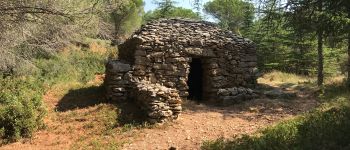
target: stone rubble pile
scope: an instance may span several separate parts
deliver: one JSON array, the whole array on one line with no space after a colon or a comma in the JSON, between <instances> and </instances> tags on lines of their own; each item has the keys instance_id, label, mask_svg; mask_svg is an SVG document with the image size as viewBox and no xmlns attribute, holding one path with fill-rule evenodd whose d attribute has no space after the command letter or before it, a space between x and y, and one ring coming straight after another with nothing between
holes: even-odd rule
<instances>
[{"instance_id":1,"label":"stone rubble pile","mask_svg":"<svg viewBox=\"0 0 350 150\"><path fill-rule=\"evenodd\" d=\"M258 97L258 94L253 91L253 90L249 88L239 87L232 87L234 88L219 89L217 95L218 95L220 99L222 99L224 105L228 105L235 104L242 102L242 101L252 99Z\"/></svg>"}]
</instances>

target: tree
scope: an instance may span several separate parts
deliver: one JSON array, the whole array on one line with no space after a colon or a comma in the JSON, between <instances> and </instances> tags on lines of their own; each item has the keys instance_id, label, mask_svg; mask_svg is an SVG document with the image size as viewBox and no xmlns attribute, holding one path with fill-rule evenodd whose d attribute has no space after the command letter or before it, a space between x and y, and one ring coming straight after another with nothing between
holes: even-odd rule
<instances>
[{"instance_id":1,"label":"tree","mask_svg":"<svg viewBox=\"0 0 350 150\"><path fill-rule=\"evenodd\" d=\"M174 10L176 2L173 0L157 0L153 2L158 5L158 9L160 12L160 16L161 18L165 18L167 14L170 14L173 8Z\"/></svg>"},{"instance_id":2,"label":"tree","mask_svg":"<svg viewBox=\"0 0 350 150\"><path fill-rule=\"evenodd\" d=\"M317 36L318 42L318 51L319 57L318 76L318 85L321 85L323 81L323 57L322 48L325 39L328 38L340 37L344 35L348 42L348 79L350 82L350 75L349 77L350 69L350 29L350 2L347 0L341 0L337 1L329 0L292 0L288 2L288 6L292 15L290 23L292 25L298 29L303 29L308 32L315 32ZM336 43L332 43L333 46Z\"/></svg>"},{"instance_id":3,"label":"tree","mask_svg":"<svg viewBox=\"0 0 350 150\"><path fill-rule=\"evenodd\" d=\"M326 2L328 6L328 7L327 11L331 14L332 18L330 19L332 24L332 29L333 31L337 31L336 33L338 36L343 34L344 36L345 34L345 38L347 41L347 53L348 57L347 66L347 79L349 87L350 85L350 1L346 0L341 0L335 1L327 0Z\"/></svg>"},{"instance_id":4,"label":"tree","mask_svg":"<svg viewBox=\"0 0 350 150\"><path fill-rule=\"evenodd\" d=\"M317 82L318 86L321 86L323 83L324 74L323 73L323 64L324 66L323 59L324 61L323 54L323 43L324 29L323 23L324 23L321 17L318 17L317 20L317 26L315 26L319 29L316 29L317 38L318 44L317 48L318 54L318 78ZM323 12L323 5L322 1L319 1L317 5L317 12L318 10L320 14L321 13Z\"/></svg>"},{"instance_id":5,"label":"tree","mask_svg":"<svg viewBox=\"0 0 350 150\"><path fill-rule=\"evenodd\" d=\"M288 4L290 11L286 13L287 17L288 17L289 25L296 30L300 32L313 33L315 33L317 37L317 50L318 56L317 83L320 87L323 83L324 73L323 74L324 67L324 63L323 49L325 29L327 26L328 22L325 16L327 15L323 8L325 8L322 0L291 0Z\"/></svg>"},{"instance_id":6,"label":"tree","mask_svg":"<svg viewBox=\"0 0 350 150\"><path fill-rule=\"evenodd\" d=\"M144 22L149 22L149 21L158 19L163 18L174 18L178 17L183 18L187 18L196 20L200 20L201 19L200 15L194 12L190 9L183 8L181 7L177 7L173 4L175 4L175 2L171 0L164 0L162 1L157 1L156 4L158 4L158 8L155 9L155 10L147 12L144 16Z\"/></svg>"},{"instance_id":7,"label":"tree","mask_svg":"<svg viewBox=\"0 0 350 150\"><path fill-rule=\"evenodd\" d=\"M143 0L81 0L77 1L55 0L42 1L36 0L4 0L0 2L0 72L12 72L10 70L23 63L32 65L31 60L37 53L42 53L47 57L68 44L75 43L82 43L87 37L92 38L99 38L107 40L112 40L119 36L126 36L141 24L142 19L143 5ZM113 13L120 15L122 19L113 18Z\"/></svg>"},{"instance_id":8,"label":"tree","mask_svg":"<svg viewBox=\"0 0 350 150\"><path fill-rule=\"evenodd\" d=\"M219 20L219 24L222 28L230 30L234 32L234 33L241 34L239 29L243 29L244 31L248 31L252 24L254 19L254 5L248 2L240 0L212 0L214 1L207 2L204 6L204 8L205 12L206 12L214 17Z\"/></svg>"},{"instance_id":9,"label":"tree","mask_svg":"<svg viewBox=\"0 0 350 150\"><path fill-rule=\"evenodd\" d=\"M143 0L129 0L123 5L117 9L116 8L112 14L112 19L114 24L115 32L114 38L119 42L123 41L125 39L135 30L141 26L142 21L142 17L144 13L143 6Z\"/></svg>"}]
</instances>

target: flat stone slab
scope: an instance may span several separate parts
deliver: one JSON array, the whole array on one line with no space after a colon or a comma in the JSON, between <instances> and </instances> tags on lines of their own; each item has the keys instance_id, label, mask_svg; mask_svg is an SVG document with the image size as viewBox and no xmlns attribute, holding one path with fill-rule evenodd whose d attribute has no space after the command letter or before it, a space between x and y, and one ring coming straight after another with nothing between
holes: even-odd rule
<instances>
[{"instance_id":1,"label":"flat stone slab","mask_svg":"<svg viewBox=\"0 0 350 150\"><path fill-rule=\"evenodd\" d=\"M128 64L123 63L119 61L109 61L107 65L109 71L113 73L126 72L130 71L131 70L131 66Z\"/></svg>"}]
</instances>

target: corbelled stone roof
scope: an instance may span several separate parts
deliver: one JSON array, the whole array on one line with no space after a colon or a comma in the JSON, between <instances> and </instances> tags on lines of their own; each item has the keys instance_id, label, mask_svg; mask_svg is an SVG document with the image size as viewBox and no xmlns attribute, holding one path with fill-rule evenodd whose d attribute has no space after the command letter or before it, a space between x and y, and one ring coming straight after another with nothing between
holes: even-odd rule
<instances>
[{"instance_id":1,"label":"corbelled stone roof","mask_svg":"<svg viewBox=\"0 0 350 150\"><path fill-rule=\"evenodd\" d=\"M252 41L235 34L230 31L220 29L217 24L211 22L203 21L199 21L184 19L175 18L173 19L162 19L153 21L148 23L144 25L132 35L130 39L126 40L123 44L119 45L120 57L125 60L133 58L133 52L137 45L142 45L145 49L149 48L150 50L152 46L164 45L165 49L175 43L180 49L185 48L204 47L215 48L219 46L223 46L227 45L234 46L234 49L239 49L254 46ZM134 60L130 60L131 63Z\"/></svg>"},{"instance_id":2,"label":"corbelled stone roof","mask_svg":"<svg viewBox=\"0 0 350 150\"><path fill-rule=\"evenodd\" d=\"M141 29L134 33L133 38L138 37L143 39L141 40L154 41L174 41L178 40L179 44L191 44L185 42L192 42L191 38L202 38L203 42L209 43L214 42L210 40L218 40L224 43L233 43L241 45L249 44L253 43L250 40L234 34L230 31L220 29L217 24L205 21L198 21L182 19L160 19L162 20L153 21L146 24L141 27ZM192 43L192 44L196 44L196 42Z\"/></svg>"}]
</instances>

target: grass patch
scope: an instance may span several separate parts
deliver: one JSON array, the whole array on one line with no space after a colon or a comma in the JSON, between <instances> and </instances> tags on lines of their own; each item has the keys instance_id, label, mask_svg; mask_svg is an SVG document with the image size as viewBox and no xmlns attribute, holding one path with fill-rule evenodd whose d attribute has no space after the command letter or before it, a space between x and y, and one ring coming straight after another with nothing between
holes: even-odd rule
<instances>
[{"instance_id":1,"label":"grass patch","mask_svg":"<svg viewBox=\"0 0 350 150\"><path fill-rule=\"evenodd\" d=\"M61 84L74 81L83 82L87 82L94 78L95 73L104 73L104 66L106 59L106 55L101 55L88 51L68 51L70 52L61 53L54 57L50 59L37 59L36 62L41 71L37 76L38 79L45 80L45 85L49 86L60 83Z\"/></svg>"},{"instance_id":2,"label":"grass patch","mask_svg":"<svg viewBox=\"0 0 350 150\"><path fill-rule=\"evenodd\" d=\"M270 72L265 74L260 78L258 79L260 83L261 82L266 82L279 84L284 83L291 83L295 84L308 83L313 83L315 82L315 78L310 77L306 76L302 76L294 74L281 72L279 71L272 71Z\"/></svg>"},{"instance_id":3,"label":"grass patch","mask_svg":"<svg viewBox=\"0 0 350 150\"><path fill-rule=\"evenodd\" d=\"M107 138L111 138L112 137L108 137L106 138L97 138L92 140L87 143L81 144L83 143L74 143L70 149L73 150L78 150L82 149L89 150L117 150L121 149L121 148L124 143L125 142L117 142ZM85 141L86 139L82 138L81 141Z\"/></svg>"}]
</instances>

